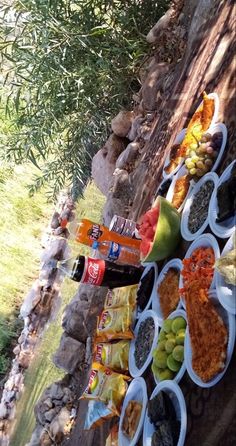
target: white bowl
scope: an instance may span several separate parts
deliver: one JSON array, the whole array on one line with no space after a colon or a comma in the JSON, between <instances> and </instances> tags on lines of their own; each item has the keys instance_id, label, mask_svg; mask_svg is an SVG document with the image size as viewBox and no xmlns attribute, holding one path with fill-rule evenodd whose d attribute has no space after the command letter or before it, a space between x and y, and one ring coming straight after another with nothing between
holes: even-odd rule
<instances>
[{"instance_id":1,"label":"white bowl","mask_svg":"<svg viewBox=\"0 0 236 446\"><path fill-rule=\"evenodd\" d=\"M180 369L173 379L173 380L170 381L174 381L177 383L179 383L183 376L186 370L185 358ZM186 312L183 310L180 309L176 310L169 315L167 319L173 319L179 316L182 316L186 321L187 323L187 319ZM153 378L154 378L156 384L159 384L160 382L153 374ZM159 343L157 343L156 348L158 344Z\"/></svg>"},{"instance_id":2,"label":"white bowl","mask_svg":"<svg viewBox=\"0 0 236 446\"><path fill-rule=\"evenodd\" d=\"M187 413L185 401L183 394L180 388L177 383L169 380L167 380L158 384L155 388L150 398L150 400L156 396L160 391L167 393L169 397L170 397L176 412L176 418L181 422L180 429L180 434L177 446L184 446L186 434L187 426ZM144 421L143 438L143 446L151 446L151 442L152 436L155 431L155 427L150 421L147 409L146 412Z\"/></svg>"},{"instance_id":3,"label":"white bowl","mask_svg":"<svg viewBox=\"0 0 236 446\"><path fill-rule=\"evenodd\" d=\"M223 276L216 270L216 290L218 298L222 306L229 312L233 314L236 314L236 286L226 283ZM221 254L221 257L225 255L234 248L233 243L233 239L235 235L236 230L235 226L235 231L227 242Z\"/></svg>"},{"instance_id":4,"label":"white bowl","mask_svg":"<svg viewBox=\"0 0 236 446\"><path fill-rule=\"evenodd\" d=\"M153 288L154 289L156 281L157 281L158 273L158 268L156 263L155 262L152 262L148 263L143 263L143 265L145 268L140 279L139 286L141 282L141 281L150 270L152 268L154 268L154 275ZM152 300L152 295L153 289L152 292L150 293L150 297L147 303L145 308L142 311L137 305L137 318L139 318L141 314L145 311L150 308Z\"/></svg>"},{"instance_id":5,"label":"white bowl","mask_svg":"<svg viewBox=\"0 0 236 446\"><path fill-rule=\"evenodd\" d=\"M212 247L214 252L215 258L217 260L220 256L220 251L218 243L215 237L211 234L206 233L201 235L189 246L184 258L189 258L195 249L199 248L200 247ZM215 282L216 272L215 270L210 288L211 289L215 287ZM184 287L183 279L181 274L180 273L179 287L180 289ZM182 299L182 304L185 309L185 302L183 298Z\"/></svg>"},{"instance_id":6,"label":"white bowl","mask_svg":"<svg viewBox=\"0 0 236 446\"><path fill-rule=\"evenodd\" d=\"M157 343L159 328L158 319L155 313L151 310L147 310L147 311L141 313L141 315L135 327L134 332L134 338L131 342L130 344L129 357L129 371L131 375L131 376L135 378L141 376L147 368L152 360L152 353ZM145 362L141 368L140 369L136 366L134 354L135 350L135 343L138 332L140 325L144 320L148 318L148 317L152 317L154 321L154 334L152 346Z\"/></svg>"},{"instance_id":7,"label":"white bowl","mask_svg":"<svg viewBox=\"0 0 236 446\"><path fill-rule=\"evenodd\" d=\"M191 192L186 202L182 213L181 224L181 234L184 239L188 241L196 240L194 239L199 236L206 228L208 224L208 214L205 221L202 225L195 233L191 233L188 227L188 223L190 211L191 206L194 200L194 197L198 192L202 186L205 182L210 180L214 183L214 187L213 192L217 186L219 179L218 175L216 173L210 172L205 175L196 183ZM210 201L209 199L209 203L210 205Z\"/></svg>"},{"instance_id":8,"label":"white bowl","mask_svg":"<svg viewBox=\"0 0 236 446\"><path fill-rule=\"evenodd\" d=\"M174 197L174 192L176 181L186 174L188 174L188 171L185 166L182 166L176 175L173 176L172 182L167 193L166 198L170 203L172 203L173 195ZM195 180L191 179L189 189L186 196L181 205L177 210L180 212L181 212L190 193L195 184Z\"/></svg>"},{"instance_id":9,"label":"white bowl","mask_svg":"<svg viewBox=\"0 0 236 446\"><path fill-rule=\"evenodd\" d=\"M225 170L221 176L220 175L219 181L217 187L212 195L209 208L209 216L208 214L210 228L214 234L221 238L229 238L234 231L235 224L236 220L236 216L235 215L229 218L221 223L217 223L216 221L219 208L218 207L217 194L217 190L222 183L229 179L231 171L236 161L235 159Z\"/></svg>"},{"instance_id":10,"label":"white bowl","mask_svg":"<svg viewBox=\"0 0 236 446\"><path fill-rule=\"evenodd\" d=\"M165 160L162 175L164 179L166 179L171 178L179 169L182 165L184 161L184 157L183 157L177 167L169 174L166 173L164 169L169 165L170 161L170 154L168 154ZM187 129L185 127L176 137L175 141L174 141L173 145L181 144L185 136L186 132Z\"/></svg>"},{"instance_id":11,"label":"white bowl","mask_svg":"<svg viewBox=\"0 0 236 446\"><path fill-rule=\"evenodd\" d=\"M143 425L146 409L148 399L147 398L147 393L146 384L143 378L140 377L133 380L130 385L126 394L123 404L120 418L119 422L118 439L118 446L135 446L138 441L142 431ZM123 420L125 413L126 408L130 400L135 400L142 403L142 409L139 422L137 428L136 432L132 440L123 434L122 429Z\"/></svg>"},{"instance_id":12,"label":"white bowl","mask_svg":"<svg viewBox=\"0 0 236 446\"><path fill-rule=\"evenodd\" d=\"M161 271L154 286L152 294L152 307L153 311L157 314L158 318L159 325L162 325L163 320L163 316L160 304L160 297L158 292L158 288L161 283L163 280L167 272L170 268L173 268L179 271L181 271L182 267L182 262L179 258L175 258L166 263L166 264ZM179 309L181 306L181 300L180 300L178 305L177 305L176 309Z\"/></svg>"},{"instance_id":13,"label":"white bowl","mask_svg":"<svg viewBox=\"0 0 236 446\"><path fill-rule=\"evenodd\" d=\"M211 169L212 172L214 172L217 168L220 163L221 160L224 152L227 140L227 130L226 126L222 123L216 123L218 124L211 125L209 129L208 128L207 133L211 133L209 134L213 135L218 132L221 132L222 134L222 143L218 153L218 155Z\"/></svg>"},{"instance_id":14,"label":"white bowl","mask_svg":"<svg viewBox=\"0 0 236 446\"><path fill-rule=\"evenodd\" d=\"M187 371L193 382L199 386L204 388L208 388L213 386L221 380L225 373L227 369L231 359L233 353L235 340L235 318L232 314L227 312L220 304L216 297L212 297L212 301L213 300L218 312L224 321L228 329L228 337L227 354L225 367L223 371L215 376L215 377L206 383L202 381L198 375L195 372L192 367L192 355L191 342L189 334L188 329L186 334L185 341L184 352Z\"/></svg>"}]
</instances>

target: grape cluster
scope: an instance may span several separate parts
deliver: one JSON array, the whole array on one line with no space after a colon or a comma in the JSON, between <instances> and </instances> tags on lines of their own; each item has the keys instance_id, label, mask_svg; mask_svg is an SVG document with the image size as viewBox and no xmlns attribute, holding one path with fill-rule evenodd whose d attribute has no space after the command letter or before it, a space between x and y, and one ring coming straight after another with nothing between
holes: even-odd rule
<instances>
[{"instance_id":1,"label":"grape cluster","mask_svg":"<svg viewBox=\"0 0 236 446\"><path fill-rule=\"evenodd\" d=\"M212 135L209 133L204 134L199 142L194 143L190 145L186 152L187 157L185 161L185 165L189 172L191 176L202 177L206 172L210 171L219 153L220 148L222 143L223 136L221 132L217 132Z\"/></svg>"}]
</instances>

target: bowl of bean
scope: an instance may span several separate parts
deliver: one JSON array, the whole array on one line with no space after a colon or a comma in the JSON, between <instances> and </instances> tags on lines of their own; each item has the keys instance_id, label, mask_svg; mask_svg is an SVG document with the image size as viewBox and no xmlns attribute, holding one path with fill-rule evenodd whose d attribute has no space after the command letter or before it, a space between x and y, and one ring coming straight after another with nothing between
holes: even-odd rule
<instances>
[{"instance_id":1,"label":"bowl of bean","mask_svg":"<svg viewBox=\"0 0 236 446\"><path fill-rule=\"evenodd\" d=\"M132 377L136 378L142 375L152 361L152 352L156 346L159 332L158 318L154 311L148 310L142 313L135 327L134 332L134 339L131 341L129 353L129 371Z\"/></svg>"},{"instance_id":2,"label":"bowl of bean","mask_svg":"<svg viewBox=\"0 0 236 446\"><path fill-rule=\"evenodd\" d=\"M208 224L208 214L211 197L218 184L219 178L217 174L213 172L209 172L196 183L191 192L186 202L182 213L181 224L181 234L184 239L188 241L191 241L204 232Z\"/></svg>"}]
</instances>

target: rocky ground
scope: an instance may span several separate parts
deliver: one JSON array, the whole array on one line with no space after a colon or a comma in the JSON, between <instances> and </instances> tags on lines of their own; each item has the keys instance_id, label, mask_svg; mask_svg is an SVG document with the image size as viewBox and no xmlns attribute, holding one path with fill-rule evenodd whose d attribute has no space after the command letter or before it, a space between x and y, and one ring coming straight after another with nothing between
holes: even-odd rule
<instances>
[{"instance_id":1,"label":"rocky ground","mask_svg":"<svg viewBox=\"0 0 236 446\"><path fill-rule=\"evenodd\" d=\"M39 343L45 329L46 325L52 317L56 315L60 302L60 288L63 278L59 271L55 268L57 260L62 260L68 257L70 251L67 242L67 238L69 234L68 230L61 226L63 220L70 221L74 218L74 204L68 194L63 194L59 199L57 208L47 229L42 240L43 251L41 259L41 267L38 279L33 284L25 299L20 311L20 316L24 322L24 327L18 339L17 344L13 350L14 358L12 362L12 366L1 393L0 412L0 446L7 446L9 443L9 435L12 423L15 417L16 404L19 399L24 388L24 373L28 368L34 356L35 350Z\"/></svg>"},{"instance_id":2,"label":"rocky ground","mask_svg":"<svg viewBox=\"0 0 236 446\"><path fill-rule=\"evenodd\" d=\"M92 175L99 189L106 195L107 199L103 212L104 223L108 226L114 213L137 219L150 205L160 181L164 158L168 153L177 133L183 128L196 106L200 94L204 89L208 92L216 91L220 98L219 120L224 121L229 131L227 151L221 170L232 160L235 141L235 115L233 111L235 105L233 67L235 17L233 1L207 0L173 1L171 8L159 21L147 35L147 39L153 49L153 55L143 67L141 74L142 84L140 91L134 95L133 110L123 110L111 121L111 134L108 140L95 156L92 165ZM45 391L35 409L37 425L29 446L60 444L69 445L104 446L108 426L95 431L86 432L82 430L87 404L78 400L86 383L91 360L91 348L96 319L102 307L105 291L80 286L79 291L65 311L63 322L64 333L59 347L54 357L55 364L68 372L63 381L53 385ZM206 395L192 387L192 393L203 402L211 398ZM192 446L202 443L190 436L185 445ZM77 409L77 417L74 426L70 411L72 407ZM210 446L220 444L215 441L203 443ZM229 387L225 384L226 394L230 395ZM72 426L72 433L67 434Z\"/></svg>"}]
</instances>

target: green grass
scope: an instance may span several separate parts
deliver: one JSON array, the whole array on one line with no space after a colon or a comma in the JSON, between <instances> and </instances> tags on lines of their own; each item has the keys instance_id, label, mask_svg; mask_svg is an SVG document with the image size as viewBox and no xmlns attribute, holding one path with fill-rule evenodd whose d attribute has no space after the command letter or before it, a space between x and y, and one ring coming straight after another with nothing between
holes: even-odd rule
<instances>
[{"instance_id":1,"label":"green grass","mask_svg":"<svg viewBox=\"0 0 236 446\"><path fill-rule=\"evenodd\" d=\"M20 305L24 296L27 291L30 284L29 278L37 277L39 269L39 258L41 251L40 238L35 236L35 233L40 234L47 224L52 212L52 206L47 203L43 192L36 194L35 198L30 198L25 186L32 171L32 167L16 167L0 184L0 207L1 211L0 228L0 275L1 279L0 288L0 292L1 314L7 318L12 312L12 299ZM0 169L0 177L4 168Z\"/></svg>"},{"instance_id":2,"label":"green grass","mask_svg":"<svg viewBox=\"0 0 236 446\"><path fill-rule=\"evenodd\" d=\"M34 279L38 276L39 268L39 259L41 251L40 240L42 231L47 224L52 212L52 206L46 202L45 191L38 193L32 198L29 197L26 185L29 179L36 170L28 165L15 167L14 169L2 163L0 166L0 210L1 214L0 225L0 330L4 335L0 344L0 375L5 373L9 363L8 354L13 338L18 336L21 324L17 318L19 308Z\"/></svg>"},{"instance_id":3,"label":"green grass","mask_svg":"<svg viewBox=\"0 0 236 446\"><path fill-rule=\"evenodd\" d=\"M35 357L25 376L25 389L19 402L17 408L17 412L16 421L13 427L13 433L11 437L11 446L24 446L30 440L35 424L34 407L43 392L51 383L60 379L64 376L64 372L61 370L55 367L52 361L52 356L58 347L62 332L61 321L64 305L68 303L74 295L78 288L78 284L66 279L63 284L62 288L63 304L55 321L51 323L44 335L42 342L36 352Z\"/></svg>"},{"instance_id":4,"label":"green grass","mask_svg":"<svg viewBox=\"0 0 236 446\"><path fill-rule=\"evenodd\" d=\"M24 446L29 440L35 425L34 408L37 401L47 386L64 376L64 372L53 365L52 356L58 347L62 333L61 320L62 314L65 307L74 296L78 288L78 284L66 278L63 283L61 291L62 299L62 304L58 315L55 321L50 324L36 353L33 361L26 373L25 380L25 390L18 404L17 409L16 419L10 444L12 446ZM77 220L86 216L88 218L95 221L101 221L101 210L104 204L104 198L93 183L91 182L85 190L84 199L80 199L77 206ZM71 240L70 244L74 255L79 252L84 254L88 254L90 249Z\"/></svg>"}]
</instances>

